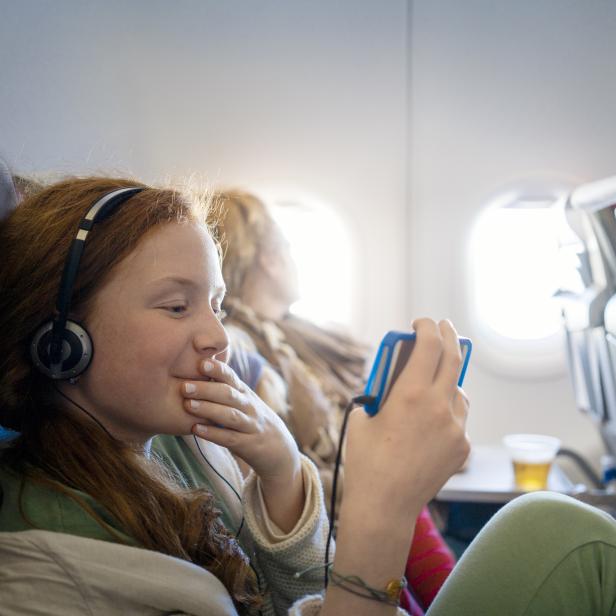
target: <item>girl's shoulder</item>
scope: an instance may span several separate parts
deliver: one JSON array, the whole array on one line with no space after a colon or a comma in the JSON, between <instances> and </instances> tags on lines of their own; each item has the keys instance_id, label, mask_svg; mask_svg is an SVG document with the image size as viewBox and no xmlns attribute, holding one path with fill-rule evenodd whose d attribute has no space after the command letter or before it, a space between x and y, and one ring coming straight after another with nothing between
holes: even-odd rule
<instances>
[{"instance_id":1,"label":"girl's shoulder","mask_svg":"<svg viewBox=\"0 0 616 616\"><path fill-rule=\"evenodd\" d=\"M41 482L0 464L0 486L1 490L0 513L0 532L16 532L36 529L69 534L89 538L134 545L134 541L117 529L111 515L101 507L89 495L54 482Z\"/></svg>"}]
</instances>

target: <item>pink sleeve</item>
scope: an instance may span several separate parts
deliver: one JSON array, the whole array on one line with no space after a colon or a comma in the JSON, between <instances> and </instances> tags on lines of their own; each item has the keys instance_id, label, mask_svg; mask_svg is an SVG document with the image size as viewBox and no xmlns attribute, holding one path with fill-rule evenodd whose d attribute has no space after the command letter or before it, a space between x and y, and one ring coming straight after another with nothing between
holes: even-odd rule
<instances>
[{"instance_id":1,"label":"pink sleeve","mask_svg":"<svg viewBox=\"0 0 616 616\"><path fill-rule=\"evenodd\" d=\"M447 577L455 565L455 558L452 552L443 539L433 521L427 507L424 507L418 518L405 572L412 595L418 599L424 609L428 608Z\"/></svg>"}]
</instances>

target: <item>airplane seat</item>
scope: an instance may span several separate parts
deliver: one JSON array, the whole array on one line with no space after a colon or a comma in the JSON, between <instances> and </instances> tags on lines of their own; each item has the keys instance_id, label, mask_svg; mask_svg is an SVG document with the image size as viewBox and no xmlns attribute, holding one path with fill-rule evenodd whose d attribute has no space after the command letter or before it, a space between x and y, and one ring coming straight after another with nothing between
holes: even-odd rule
<instances>
[{"instance_id":1,"label":"airplane seat","mask_svg":"<svg viewBox=\"0 0 616 616\"><path fill-rule=\"evenodd\" d=\"M577 269L582 285L575 289L562 288L556 293L560 300L567 343L567 356L577 407L591 418L597 426L607 449L612 455L616 456L616 215L616 177L578 187L565 199L564 210L567 221L579 241L576 245ZM572 248L561 244L561 249Z\"/></svg>"}]
</instances>

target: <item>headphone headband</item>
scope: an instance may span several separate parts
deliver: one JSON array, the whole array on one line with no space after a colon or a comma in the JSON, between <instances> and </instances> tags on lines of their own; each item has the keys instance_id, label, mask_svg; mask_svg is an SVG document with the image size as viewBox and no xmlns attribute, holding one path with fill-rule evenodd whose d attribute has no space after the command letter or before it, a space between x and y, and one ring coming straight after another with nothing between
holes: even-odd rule
<instances>
[{"instance_id":1,"label":"headphone headband","mask_svg":"<svg viewBox=\"0 0 616 616\"><path fill-rule=\"evenodd\" d=\"M64 327L70 307L72 291L78 271L80 262L87 238L90 231L96 223L108 218L119 206L135 194L141 191L145 188L135 187L115 190L105 195L91 206L79 223L77 234L70 247L65 264L62 276L56 305L57 315L53 322L58 324L60 331Z\"/></svg>"}]
</instances>

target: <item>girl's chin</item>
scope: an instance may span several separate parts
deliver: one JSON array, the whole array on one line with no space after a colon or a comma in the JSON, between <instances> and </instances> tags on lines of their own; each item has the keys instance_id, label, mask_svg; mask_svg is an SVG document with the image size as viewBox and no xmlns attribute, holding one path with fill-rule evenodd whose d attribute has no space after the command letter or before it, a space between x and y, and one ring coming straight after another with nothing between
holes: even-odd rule
<instances>
[{"instance_id":1,"label":"girl's chin","mask_svg":"<svg viewBox=\"0 0 616 616\"><path fill-rule=\"evenodd\" d=\"M178 425L176 430L174 431L173 435L178 436L189 436L193 435L193 427L196 423L193 418L189 423L183 423L182 425Z\"/></svg>"},{"instance_id":2,"label":"girl's chin","mask_svg":"<svg viewBox=\"0 0 616 616\"><path fill-rule=\"evenodd\" d=\"M192 435L193 427L197 422L196 418L189 416L185 413L182 413L175 421L171 422L164 426L160 426L159 435L183 436L188 436Z\"/></svg>"}]
</instances>

